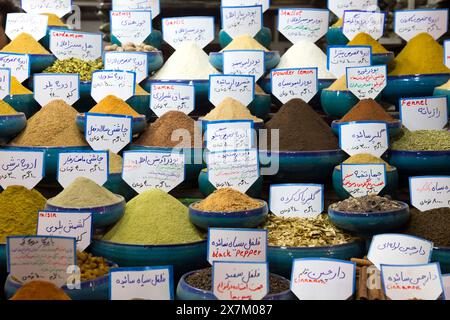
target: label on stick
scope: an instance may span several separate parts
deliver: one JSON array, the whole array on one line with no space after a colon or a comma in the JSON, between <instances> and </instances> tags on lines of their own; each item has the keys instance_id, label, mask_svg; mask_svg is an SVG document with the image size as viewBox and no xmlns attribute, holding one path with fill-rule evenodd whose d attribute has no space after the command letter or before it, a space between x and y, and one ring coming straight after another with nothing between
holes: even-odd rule
<instances>
[{"instance_id":1,"label":"label on stick","mask_svg":"<svg viewBox=\"0 0 450 320\"><path fill-rule=\"evenodd\" d=\"M436 40L448 31L448 9L421 9L419 10L400 10L394 11L394 29L395 33L405 40L408 41L420 33L428 33Z\"/></svg>"},{"instance_id":2,"label":"label on stick","mask_svg":"<svg viewBox=\"0 0 450 320\"><path fill-rule=\"evenodd\" d=\"M339 141L341 149L351 156L362 153L368 153L377 157L381 157L387 150L389 146L387 124L384 122L374 122L369 121L365 122L356 122L344 123L339 126Z\"/></svg>"},{"instance_id":3,"label":"label on stick","mask_svg":"<svg viewBox=\"0 0 450 320\"><path fill-rule=\"evenodd\" d=\"M370 46L329 46L327 54L327 69L339 79L340 77L344 76L348 67L365 67L371 65L371 60L372 50Z\"/></svg>"},{"instance_id":4,"label":"label on stick","mask_svg":"<svg viewBox=\"0 0 450 320\"><path fill-rule=\"evenodd\" d=\"M194 42L201 48L203 48L214 40L215 27L214 21L214 17L193 17L162 18L162 32L164 41L166 42L175 49L183 42Z\"/></svg>"},{"instance_id":5,"label":"label on stick","mask_svg":"<svg viewBox=\"0 0 450 320\"><path fill-rule=\"evenodd\" d=\"M64 16L72 11L72 0L21 0L21 6L24 11L28 13L38 14L49 13L57 15L60 18Z\"/></svg>"},{"instance_id":6,"label":"label on stick","mask_svg":"<svg viewBox=\"0 0 450 320\"><path fill-rule=\"evenodd\" d=\"M349 10L355 10L374 11L378 8L377 3L378 5L378 0L351 0L353 1L345 0L328 0L328 9L340 18L344 17L344 11Z\"/></svg>"},{"instance_id":7,"label":"label on stick","mask_svg":"<svg viewBox=\"0 0 450 320\"><path fill-rule=\"evenodd\" d=\"M375 99L387 85L387 70L386 65L378 65L380 66L358 67L350 67L346 69L347 88L360 100L365 99Z\"/></svg>"},{"instance_id":8,"label":"label on stick","mask_svg":"<svg viewBox=\"0 0 450 320\"><path fill-rule=\"evenodd\" d=\"M139 44L144 42L150 35L152 31L152 15L151 11L110 11L111 34L124 45L127 43Z\"/></svg>"},{"instance_id":9,"label":"label on stick","mask_svg":"<svg viewBox=\"0 0 450 320\"><path fill-rule=\"evenodd\" d=\"M30 189L34 188L42 179L45 173L44 166L44 151L24 150L19 151L0 150L0 186L4 189L12 185L20 185Z\"/></svg>"},{"instance_id":10,"label":"label on stick","mask_svg":"<svg viewBox=\"0 0 450 320\"><path fill-rule=\"evenodd\" d=\"M48 73L46 74L43 73L39 74L35 74L33 78L34 86L34 99L43 107L54 100L64 100L68 105L72 105L79 100L79 74L60 74Z\"/></svg>"},{"instance_id":11,"label":"label on stick","mask_svg":"<svg viewBox=\"0 0 450 320\"><path fill-rule=\"evenodd\" d=\"M134 11L152 11L152 19L153 19L160 14L160 0L112 0L112 10L117 11L125 11L129 10Z\"/></svg>"},{"instance_id":12,"label":"label on stick","mask_svg":"<svg viewBox=\"0 0 450 320\"><path fill-rule=\"evenodd\" d=\"M317 184L274 184L270 186L269 200L271 212L278 216L286 217L309 218L315 218L323 212L324 204L324 186Z\"/></svg>"},{"instance_id":13,"label":"label on stick","mask_svg":"<svg viewBox=\"0 0 450 320\"><path fill-rule=\"evenodd\" d=\"M234 38L241 35L249 35L253 37L261 30L262 26L263 17L262 6L247 6L245 7L221 7L222 28L230 37Z\"/></svg>"},{"instance_id":14,"label":"label on stick","mask_svg":"<svg viewBox=\"0 0 450 320\"><path fill-rule=\"evenodd\" d=\"M136 75L134 72L128 71L100 70L92 73L91 95L97 103L101 101L104 98L109 95L114 95L119 98L125 101L131 97L135 94Z\"/></svg>"},{"instance_id":15,"label":"label on stick","mask_svg":"<svg viewBox=\"0 0 450 320\"><path fill-rule=\"evenodd\" d=\"M264 75L265 71L265 52L261 50L228 50L223 52L223 74L242 75L251 75L255 76L255 81L257 81Z\"/></svg>"},{"instance_id":16,"label":"label on stick","mask_svg":"<svg viewBox=\"0 0 450 320\"><path fill-rule=\"evenodd\" d=\"M411 204L419 210L421 211L425 211L439 208L450 207L450 176L418 176L418 177L409 177Z\"/></svg>"},{"instance_id":17,"label":"label on stick","mask_svg":"<svg viewBox=\"0 0 450 320\"><path fill-rule=\"evenodd\" d=\"M23 33L26 33L31 36L37 41L41 39L46 35L47 29L48 20L48 16L44 15L37 14L21 13L8 13L6 17L6 26L5 33L10 40L14 40L17 36Z\"/></svg>"},{"instance_id":18,"label":"label on stick","mask_svg":"<svg viewBox=\"0 0 450 320\"><path fill-rule=\"evenodd\" d=\"M141 82L148 77L148 59L147 53L141 52L105 52L104 57L104 68L107 70L119 70L135 72L136 76L136 84Z\"/></svg>"},{"instance_id":19,"label":"label on stick","mask_svg":"<svg viewBox=\"0 0 450 320\"><path fill-rule=\"evenodd\" d=\"M299 98L308 103L316 94L318 90L318 68L294 68L292 69L275 69L271 71L271 80L272 94L276 97L283 103L286 103L292 99Z\"/></svg>"},{"instance_id":20,"label":"label on stick","mask_svg":"<svg viewBox=\"0 0 450 320\"><path fill-rule=\"evenodd\" d=\"M30 70L29 55L24 54L6 53L0 53L0 68L9 69L11 73L11 77L15 77L20 83L29 78Z\"/></svg>"},{"instance_id":21,"label":"label on stick","mask_svg":"<svg viewBox=\"0 0 450 320\"><path fill-rule=\"evenodd\" d=\"M267 11L269 9L270 5L270 0L221 0L221 6L227 7L234 6L252 6L257 5L262 6L263 12Z\"/></svg>"},{"instance_id":22,"label":"label on stick","mask_svg":"<svg viewBox=\"0 0 450 320\"><path fill-rule=\"evenodd\" d=\"M357 35L361 33L365 33L370 35L373 39L377 40L383 36L384 30L385 21L386 13L382 12L358 11L345 11L343 19L343 33L350 41Z\"/></svg>"},{"instance_id":23,"label":"label on stick","mask_svg":"<svg viewBox=\"0 0 450 320\"><path fill-rule=\"evenodd\" d=\"M60 60L75 58L87 61L91 61L101 57L102 55L102 34L98 33L90 33L61 30L50 30L50 51Z\"/></svg>"},{"instance_id":24,"label":"label on stick","mask_svg":"<svg viewBox=\"0 0 450 320\"><path fill-rule=\"evenodd\" d=\"M369 195L377 195L383 190L386 185L386 164L349 164L341 163L342 187L353 197L361 197Z\"/></svg>"},{"instance_id":25,"label":"label on stick","mask_svg":"<svg viewBox=\"0 0 450 320\"><path fill-rule=\"evenodd\" d=\"M221 75L209 75L209 100L213 105L217 107L222 101L229 97L231 97L240 102L245 106L247 106L253 101L255 93L255 76L249 75L230 75L225 74Z\"/></svg>"},{"instance_id":26,"label":"label on stick","mask_svg":"<svg viewBox=\"0 0 450 320\"><path fill-rule=\"evenodd\" d=\"M329 16L329 11L325 9L294 8L293 8L283 8L278 10L278 31L285 36L288 40L294 44L302 40L316 42L326 34L328 30Z\"/></svg>"},{"instance_id":27,"label":"label on stick","mask_svg":"<svg viewBox=\"0 0 450 320\"><path fill-rule=\"evenodd\" d=\"M447 125L448 121L447 96L431 96L433 97L409 98L400 98L400 118L404 126L410 131L423 130L442 130Z\"/></svg>"}]
</instances>

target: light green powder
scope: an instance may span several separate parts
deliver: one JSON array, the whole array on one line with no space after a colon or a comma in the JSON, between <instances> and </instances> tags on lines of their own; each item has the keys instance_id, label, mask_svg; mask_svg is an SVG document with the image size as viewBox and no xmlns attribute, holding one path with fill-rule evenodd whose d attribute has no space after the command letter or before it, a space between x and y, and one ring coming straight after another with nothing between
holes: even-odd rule
<instances>
[{"instance_id":1,"label":"light green powder","mask_svg":"<svg viewBox=\"0 0 450 320\"><path fill-rule=\"evenodd\" d=\"M410 131L403 128L402 134L397 137L393 140L391 148L394 150L419 151L445 151L450 150L450 131L440 130L426 130Z\"/></svg>"}]
</instances>

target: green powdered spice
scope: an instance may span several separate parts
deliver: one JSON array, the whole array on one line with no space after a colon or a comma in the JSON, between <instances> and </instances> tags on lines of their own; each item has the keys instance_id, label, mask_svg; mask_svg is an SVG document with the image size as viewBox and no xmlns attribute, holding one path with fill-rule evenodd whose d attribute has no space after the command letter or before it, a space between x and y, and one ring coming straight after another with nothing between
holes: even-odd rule
<instances>
[{"instance_id":1,"label":"green powdered spice","mask_svg":"<svg viewBox=\"0 0 450 320\"><path fill-rule=\"evenodd\" d=\"M175 198L163 191L158 189L150 189L138 195L127 203L125 213L121 219L102 239L118 243L145 245L161 245L190 243L203 240L201 234L189 220L188 212L188 208Z\"/></svg>"},{"instance_id":2,"label":"green powdered spice","mask_svg":"<svg viewBox=\"0 0 450 320\"><path fill-rule=\"evenodd\" d=\"M403 129L400 135L393 139L392 146L391 145L392 150L420 151L446 151L450 150L450 131L440 130L428 130L410 131L406 129Z\"/></svg>"}]
</instances>

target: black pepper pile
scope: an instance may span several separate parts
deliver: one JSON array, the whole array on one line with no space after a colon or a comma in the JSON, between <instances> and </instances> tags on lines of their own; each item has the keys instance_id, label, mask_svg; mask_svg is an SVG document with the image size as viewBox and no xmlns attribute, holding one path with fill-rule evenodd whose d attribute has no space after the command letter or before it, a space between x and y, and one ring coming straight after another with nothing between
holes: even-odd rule
<instances>
[{"instance_id":1,"label":"black pepper pile","mask_svg":"<svg viewBox=\"0 0 450 320\"><path fill-rule=\"evenodd\" d=\"M450 208L442 208L430 210L422 212L414 208L411 211L411 218L410 223L405 233L426 239L433 242L435 247L450 247Z\"/></svg>"},{"instance_id":2,"label":"black pepper pile","mask_svg":"<svg viewBox=\"0 0 450 320\"><path fill-rule=\"evenodd\" d=\"M369 195L365 196L356 198L351 197L347 199L340 202L335 203L331 205L331 209L339 211L347 212L352 213L362 213L381 212L390 211L402 208L402 204L396 201L390 199L386 197L382 197L377 195Z\"/></svg>"}]
</instances>

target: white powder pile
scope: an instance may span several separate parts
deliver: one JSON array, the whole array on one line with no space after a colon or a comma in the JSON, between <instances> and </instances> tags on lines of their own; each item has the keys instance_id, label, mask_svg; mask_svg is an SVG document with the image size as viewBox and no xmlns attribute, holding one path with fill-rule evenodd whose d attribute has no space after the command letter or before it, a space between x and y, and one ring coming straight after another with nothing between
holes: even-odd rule
<instances>
[{"instance_id":1,"label":"white powder pile","mask_svg":"<svg viewBox=\"0 0 450 320\"><path fill-rule=\"evenodd\" d=\"M202 49L193 42L187 42L180 45L177 50L173 53L160 70L157 71L152 77L152 79L163 80L205 80L209 79L209 75L219 73L209 62L209 57Z\"/></svg>"},{"instance_id":2,"label":"white powder pile","mask_svg":"<svg viewBox=\"0 0 450 320\"><path fill-rule=\"evenodd\" d=\"M295 68L318 67L318 79L335 79L336 77L331 73L327 69L327 57L317 45L309 41L301 40L288 49L285 54L281 57L280 62L276 68Z\"/></svg>"}]
</instances>

